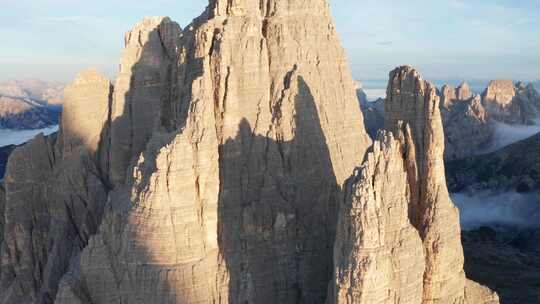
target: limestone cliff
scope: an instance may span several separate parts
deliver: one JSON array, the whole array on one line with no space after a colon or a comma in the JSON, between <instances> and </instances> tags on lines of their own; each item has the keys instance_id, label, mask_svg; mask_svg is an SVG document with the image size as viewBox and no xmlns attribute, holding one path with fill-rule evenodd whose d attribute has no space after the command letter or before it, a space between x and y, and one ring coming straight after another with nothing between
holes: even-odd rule
<instances>
[{"instance_id":1,"label":"limestone cliff","mask_svg":"<svg viewBox=\"0 0 540 304\"><path fill-rule=\"evenodd\" d=\"M149 303L321 303L326 299L326 287L331 278L332 256L338 203L342 197L340 186L360 161L371 142L362 127L362 116L356 100L354 85L330 15L327 2L322 0L300 1L211 1L206 11L181 33L177 66L173 69L165 95L172 96L163 106L170 110L161 117L161 127L155 130L134 169L129 171L126 185L111 193L111 205L98 234L89 243L78 263L79 270L64 278L56 303L99 303L143 301Z\"/></svg>"},{"instance_id":2,"label":"limestone cliff","mask_svg":"<svg viewBox=\"0 0 540 304\"><path fill-rule=\"evenodd\" d=\"M532 124L534 119L537 115L535 106L530 103L532 102L523 96L523 88L516 88L512 80L493 80L489 85L482 95L483 99L483 103L490 116L495 120L507 123Z\"/></svg>"},{"instance_id":3,"label":"limestone cliff","mask_svg":"<svg viewBox=\"0 0 540 304\"><path fill-rule=\"evenodd\" d=\"M111 87L109 81L93 72L86 72L79 75L72 86L66 89L65 109L60 134L47 137L39 134L35 139L16 149L9 158L5 179L5 206L3 212L4 225L3 234L4 241L0 250L0 304L34 303L53 303L59 282L70 265L72 259L77 256L86 245L91 235L95 233L100 223L108 192L106 178L101 169L101 150L104 131L108 125L108 115Z\"/></svg>"},{"instance_id":4,"label":"limestone cliff","mask_svg":"<svg viewBox=\"0 0 540 304\"><path fill-rule=\"evenodd\" d=\"M81 73L65 93L65 111L59 135L49 137L39 136L11 154L0 200L3 235L0 239L0 304L31 303L83 304L128 303L321 303L327 300L342 303L497 303L496 295L464 278L457 211L447 196L442 159L444 145L439 100L434 87L423 81L413 69L406 67L392 72L385 112L386 132L353 178L350 173L360 164L372 143L364 129L350 72L325 0L210 0L208 8L183 31L166 17L145 18L128 33L119 76L114 89L107 79L90 70Z\"/></svg>"},{"instance_id":5,"label":"limestone cliff","mask_svg":"<svg viewBox=\"0 0 540 304\"><path fill-rule=\"evenodd\" d=\"M425 269L424 251L421 238L409 219L409 206L411 195L407 179L407 173L403 157L405 147L390 134L382 134L375 143L373 149L362 166L351 179L346 189L346 203L340 212L336 241L334 249L335 277L334 294L328 303L422 303L423 277Z\"/></svg>"},{"instance_id":6,"label":"limestone cliff","mask_svg":"<svg viewBox=\"0 0 540 304\"><path fill-rule=\"evenodd\" d=\"M482 103L481 97L477 95L472 97L468 84L464 83L456 89L450 86L443 86L440 93L441 101L441 111L445 136L445 149L444 158L448 161L464 158L475 154L490 143L494 134L494 125Z\"/></svg>"},{"instance_id":7,"label":"limestone cliff","mask_svg":"<svg viewBox=\"0 0 540 304\"><path fill-rule=\"evenodd\" d=\"M125 35L125 47L123 51L119 74L116 81L111 114L111 179L114 184L120 184L124 182L126 169L135 160L144 149L154 130L160 122L162 104L171 96L167 95L174 90L168 87L175 80L171 80L173 67L177 58L178 43L180 38L180 26L168 18L158 17L146 17Z\"/></svg>"},{"instance_id":8,"label":"limestone cliff","mask_svg":"<svg viewBox=\"0 0 540 304\"><path fill-rule=\"evenodd\" d=\"M473 155L490 144L494 134L494 125L482 103L481 97L477 95L473 95L468 84L464 82L457 88L447 85L442 86L439 92L441 102L441 111L445 136L445 149L444 158L449 161L468 157ZM367 131L371 138L375 139L377 135L377 131L383 129L384 123L384 100L380 99L370 103L361 103L361 108L364 115L364 124ZM526 90L527 94L531 96L531 100L535 100L532 91Z\"/></svg>"},{"instance_id":9,"label":"limestone cliff","mask_svg":"<svg viewBox=\"0 0 540 304\"><path fill-rule=\"evenodd\" d=\"M391 135L383 135L350 185L340 217L334 253L335 277L332 303L498 303L497 296L485 288L466 280L463 268L463 250L461 244L458 212L450 199L446 186L443 161L444 141L442 121L439 108L440 100L435 87L422 80L418 72L410 67L401 67L391 72L385 108L385 126L399 141L395 141Z\"/></svg>"}]
</instances>

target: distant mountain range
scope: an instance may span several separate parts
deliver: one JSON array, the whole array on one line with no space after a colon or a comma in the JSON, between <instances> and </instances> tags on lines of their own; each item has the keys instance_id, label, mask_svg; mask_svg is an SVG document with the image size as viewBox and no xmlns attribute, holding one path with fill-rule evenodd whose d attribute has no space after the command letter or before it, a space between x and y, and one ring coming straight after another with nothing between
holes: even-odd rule
<instances>
[{"instance_id":1,"label":"distant mountain range","mask_svg":"<svg viewBox=\"0 0 540 304\"><path fill-rule=\"evenodd\" d=\"M64 84L57 82L51 82L33 79L31 80L19 80L0 83L0 129L38 129L58 124L61 112L63 100L63 94Z\"/></svg>"},{"instance_id":2,"label":"distant mountain range","mask_svg":"<svg viewBox=\"0 0 540 304\"><path fill-rule=\"evenodd\" d=\"M29 99L43 105L57 106L61 106L63 102L63 97L64 83L53 81L45 81L37 79L28 79L26 80L14 80L0 83L0 95L2 96L26 99Z\"/></svg>"}]
</instances>

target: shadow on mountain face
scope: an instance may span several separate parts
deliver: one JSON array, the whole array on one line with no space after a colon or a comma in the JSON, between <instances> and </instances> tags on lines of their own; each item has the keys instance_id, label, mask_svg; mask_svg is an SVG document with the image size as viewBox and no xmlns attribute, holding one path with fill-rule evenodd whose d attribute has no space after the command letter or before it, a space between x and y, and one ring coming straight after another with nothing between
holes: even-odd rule
<instances>
[{"instance_id":1,"label":"shadow on mountain face","mask_svg":"<svg viewBox=\"0 0 540 304\"><path fill-rule=\"evenodd\" d=\"M6 146L0 147L0 182L4 177L4 175L6 168L7 163L9 156L17 146L13 145L10 145Z\"/></svg>"},{"instance_id":2,"label":"shadow on mountain face","mask_svg":"<svg viewBox=\"0 0 540 304\"><path fill-rule=\"evenodd\" d=\"M92 290L83 290L83 294L93 294L99 277L122 291L130 290L122 295L123 300L144 299L153 303L186 303L216 296L225 297L218 301L233 303L324 303L333 269L332 257L338 206L342 195L334 173L325 137L322 131L314 99L307 84L298 76L298 93L295 99L295 139L284 141L255 134L247 120L241 121L235 138L213 147L219 151L219 195L217 203L217 231L205 230L205 222L213 218L210 202L191 200L179 197L175 184L181 182L164 176L152 181L161 170L155 160L162 155L162 148L167 147L179 158L179 153L192 153L193 143L180 140L183 131L174 131L164 135L155 135L148 147L156 143L156 137L163 136L163 143L144 152L144 163L137 166L151 169L133 186L147 194L145 206L136 206L126 193L121 203L113 203L114 213L105 220L109 230L105 235L107 252L117 252L114 256L104 256L110 265L109 271L91 270ZM167 182L167 192L182 203L163 196L154 198L148 186L157 187ZM201 206L197 203L203 203L202 210L209 212L199 224L195 218L180 219L183 213L196 215ZM209 235L217 240L217 250L196 247ZM192 163L174 165L172 171L185 170L185 174L192 174ZM175 126L185 125L185 116L178 110ZM107 295L90 298L95 303L105 303ZM93 249L93 258L98 258L106 252ZM198 177L192 184L198 194L200 185ZM190 109L184 104L179 104L176 109ZM179 90L181 94L192 89L187 87ZM129 281L130 286L121 285L123 280ZM210 282L208 288L202 288L206 282ZM181 102L191 100L181 97Z\"/></svg>"},{"instance_id":3,"label":"shadow on mountain face","mask_svg":"<svg viewBox=\"0 0 540 304\"><path fill-rule=\"evenodd\" d=\"M183 135L192 101L192 84L183 79L196 79L203 74L203 60L192 60L186 65L176 66L176 58L170 58L170 65L148 68L152 61L142 61L135 64L126 97L126 104L120 116L112 119L113 100L109 100L109 120L102 130L97 155L73 166L67 164L70 159L56 160L65 163L56 167L52 187L64 192L60 200L46 202L38 223L29 223L29 242L48 244L41 248L42 255L29 266L35 290L26 290L34 303L72 303L65 289L56 297L60 282L75 279L76 283L71 286L75 294L91 303L134 302L144 299L148 303L188 303L199 294L215 292L193 288L195 278L205 278L214 283L218 294L229 290L222 302L241 303L324 303L333 269L332 257L338 209L342 199L342 193L335 176L326 139L323 133L314 98L308 85L301 76L296 79L297 93L294 103L294 139L286 141L255 133L247 120L240 122L237 136L214 148L219 155L219 195L217 199L217 231L206 231L217 239L217 248L211 252L201 248L202 254L193 262L178 259L189 249L176 245L177 240L190 244L200 240L190 240L192 230L198 219L188 217L188 224L176 218L199 208L194 201L187 207L165 197L157 198L161 206L140 206L131 195L133 189L152 196L152 178L166 173L158 171L157 158L165 148L176 145L175 139ZM147 129L140 138L133 126L143 114L161 112L157 127L144 124ZM218 267L219 257L223 260L216 275L228 275L227 286L218 286L219 279L204 266ZM136 159L132 154L145 156L137 166L148 169L143 176L131 177ZM103 188L109 201L95 200L90 192ZM116 183L110 173L116 169L128 179L126 183ZM142 58L155 55L156 49L146 45L142 48ZM118 164L113 156L114 149L128 158ZM84 263L94 258L101 263L95 268L88 268ZM187 47L187 58L195 58L195 47ZM27 204L21 212L33 213L34 204ZM32 234L31 226L45 228L37 235ZM155 88L157 80L164 82L168 87ZM87 247L92 238L99 246ZM176 180L167 180L173 190ZM120 136L119 146L111 139ZM161 35L158 28L150 35ZM62 189L60 182L70 184ZM197 180L190 186L198 187Z\"/></svg>"},{"instance_id":4,"label":"shadow on mountain face","mask_svg":"<svg viewBox=\"0 0 540 304\"><path fill-rule=\"evenodd\" d=\"M15 179L6 183L7 198L6 215L10 220L5 227L5 239L0 280L0 302L9 304L25 302L49 304L55 302L59 285L65 277L68 281L79 275L80 254L93 236L97 233L107 208L107 197L113 187L110 176L111 129L122 126L126 122L126 118L132 119L133 110L145 111L144 105L139 105L142 109L129 106L124 108L124 112L112 122L112 94L109 94L108 119L99 133L98 148L85 146L84 136L89 136L65 129L59 132L58 139L49 138L25 145L27 149L13 152L17 155L17 163L13 165ZM131 78L130 88L142 83L155 90L154 85L146 74L139 78ZM72 286L81 296L91 299L86 284ZM141 62L135 65L133 71L139 73L149 62ZM63 138L63 133L69 133L72 146L66 147ZM146 44L142 51L142 56L153 51ZM59 297L56 301L60 302L72 303L72 299ZM21 161L39 161L45 159L37 165L24 163ZM37 180L23 180L23 177L32 177ZM156 70L151 70L151 76L155 78ZM50 171L40 170L46 166ZM131 90L126 94L132 97ZM152 130L153 126L149 124L148 129ZM97 281L102 282L104 276ZM152 35L158 35L156 30ZM66 148L69 152L63 153Z\"/></svg>"},{"instance_id":5,"label":"shadow on mountain face","mask_svg":"<svg viewBox=\"0 0 540 304\"><path fill-rule=\"evenodd\" d=\"M314 99L308 86L302 77L298 77L298 94L295 99L295 128L294 140L282 141L255 134L246 120L242 120L236 138L227 141L219 148L220 160L220 192L218 206L218 229L219 251L224 258L230 278L229 285L229 303L324 303L327 285L330 280L333 266L332 255L338 206L341 199L341 191L334 174L326 139L322 131Z\"/></svg>"}]
</instances>

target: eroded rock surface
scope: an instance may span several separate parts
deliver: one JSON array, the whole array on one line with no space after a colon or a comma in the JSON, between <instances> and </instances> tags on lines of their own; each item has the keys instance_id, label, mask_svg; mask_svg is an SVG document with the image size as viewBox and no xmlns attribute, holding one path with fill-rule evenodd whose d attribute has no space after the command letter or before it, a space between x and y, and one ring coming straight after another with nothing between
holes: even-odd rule
<instances>
[{"instance_id":1,"label":"eroded rock surface","mask_svg":"<svg viewBox=\"0 0 540 304\"><path fill-rule=\"evenodd\" d=\"M340 215L334 252L335 274L335 291L330 303L421 303L423 295L423 276L425 268L424 250L420 236L409 220L409 205L411 197L403 156L405 148L400 140L395 140L391 134L382 134L364 163L352 178L347 187L347 204L343 206Z\"/></svg>"},{"instance_id":2,"label":"eroded rock surface","mask_svg":"<svg viewBox=\"0 0 540 304\"><path fill-rule=\"evenodd\" d=\"M109 82L95 73L82 73L71 87L66 90L65 111L63 118L63 125L59 134L48 137L41 135L15 150L9 158L5 179L4 241L0 253L0 304L35 303L53 303L60 279L68 269L73 258L78 256L100 224L107 196L106 176L100 169L99 155L107 155L99 151L102 146L94 143L103 141L108 119L107 110L110 103L109 95L111 90Z\"/></svg>"},{"instance_id":3,"label":"eroded rock surface","mask_svg":"<svg viewBox=\"0 0 540 304\"><path fill-rule=\"evenodd\" d=\"M450 199L446 185L443 160L442 156L444 152L444 135L442 121L439 108L440 100L435 87L421 78L417 71L409 67L404 67L391 72L386 107L385 128L395 133L399 132L400 122L410 126L413 143L411 147L414 152L408 154L410 158L407 163L411 188L411 195L410 210L412 224L417 228L424 245L426 261L426 269L424 275L423 298L422 303L456 303L463 302L465 298L465 285L466 281L463 269L463 251L460 240L459 214L457 209Z\"/></svg>"},{"instance_id":4,"label":"eroded rock surface","mask_svg":"<svg viewBox=\"0 0 540 304\"><path fill-rule=\"evenodd\" d=\"M335 303L498 303L497 296L490 291L466 279L463 269L464 258L461 243L458 211L450 199L446 186L443 160L444 140L442 121L439 108L440 99L434 86L422 80L417 71L410 67L401 67L391 72L388 90L388 98L385 104L385 127L400 141L396 143L388 135L374 145L374 152L369 156L360 173L353 181L352 187L340 216L335 251ZM423 255L415 251L421 242ZM409 270L410 265L421 265ZM417 269L423 270L420 274Z\"/></svg>"},{"instance_id":5,"label":"eroded rock surface","mask_svg":"<svg viewBox=\"0 0 540 304\"><path fill-rule=\"evenodd\" d=\"M117 189L111 196L111 208L98 233L90 242L80 258L80 275L64 279L56 303L99 303L144 301L150 303L321 303L325 301L332 270L332 256L338 204L342 197L340 186L360 161L371 142L362 128L362 117L355 95L354 85L325 1L212 1L205 13L182 33L178 66L171 78L175 103L165 105L175 110L161 122L173 132L155 131L124 189Z\"/></svg>"},{"instance_id":6,"label":"eroded rock surface","mask_svg":"<svg viewBox=\"0 0 540 304\"><path fill-rule=\"evenodd\" d=\"M490 83L483 95L483 103L490 116L497 121L514 124L532 124L534 119L537 115L535 107L527 97L523 94L524 88L516 88L512 80L495 80L490 82Z\"/></svg>"},{"instance_id":7,"label":"eroded rock surface","mask_svg":"<svg viewBox=\"0 0 540 304\"><path fill-rule=\"evenodd\" d=\"M460 159L474 155L490 144L494 134L494 125L482 103L481 97L477 95L473 95L467 83L463 83L457 88L447 85L443 86L439 93L441 100L441 111L445 136L445 160L453 160ZM364 115L364 124L367 131L371 138L375 139L379 130L383 129L385 112L384 107L385 100L380 99L374 102L361 102L361 108ZM530 90L529 95L534 96Z\"/></svg>"},{"instance_id":8,"label":"eroded rock surface","mask_svg":"<svg viewBox=\"0 0 540 304\"><path fill-rule=\"evenodd\" d=\"M472 97L468 85L465 83L455 90L449 86L444 86L441 92L441 111L445 136L445 160L449 161L464 158L473 155L488 145L492 140L494 133L494 125L482 103L481 97L477 95Z\"/></svg>"},{"instance_id":9,"label":"eroded rock surface","mask_svg":"<svg viewBox=\"0 0 540 304\"><path fill-rule=\"evenodd\" d=\"M116 81L111 116L112 125L111 130L111 179L116 184L122 184L125 180L125 172L129 165L138 158L139 154L143 151L155 128L160 123L162 104L168 98L173 89L168 87L174 83L172 74L173 64L176 64L180 29L179 25L166 17L146 17L125 35L125 47L123 51L119 74Z\"/></svg>"}]
</instances>

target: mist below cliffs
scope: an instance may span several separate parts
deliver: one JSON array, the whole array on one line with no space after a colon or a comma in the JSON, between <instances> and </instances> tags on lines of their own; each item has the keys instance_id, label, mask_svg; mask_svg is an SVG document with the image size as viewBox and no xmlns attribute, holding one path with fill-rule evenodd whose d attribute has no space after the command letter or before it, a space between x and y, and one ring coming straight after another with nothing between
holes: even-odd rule
<instances>
[{"instance_id":1,"label":"mist below cliffs","mask_svg":"<svg viewBox=\"0 0 540 304\"><path fill-rule=\"evenodd\" d=\"M479 151L478 155L494 152L502 148L512 144L530 137L540 132L540 117L535 120L536 125L512 125L499 122L494 122L495 129L493 137L488 147Z\"/></svg>"},{"instance_id":2,"label":"mist below cliffs","mask_svg":"<svg viewBox=\"0 0 540 304\"><path fill-rule=\"evenodd\" d=\"M519 228L540 228L540 195L533 193L521 194L523 193L510 192L498 193L491 191L481 191L471 195L464 193L455 193L450 196L460 211L460 217L461 225L463 230L472 230L484 226L509 226Z\"/></svg>"},{"instance_id":3,"label":"mist below cliffs","mask_svg":"<svg viewBox=\"0 0 540 304\"><path fill-rule=\"evenodd\" d=\"M4 146L13 145L19 145L24 143L32 139L37 135L41 133L45 135L49 135L53 133L58 131L58 125L47 127L47 128L31 130L20 130L4 129L0 129L0 147Z\"/></svg>"}]
</instances>

